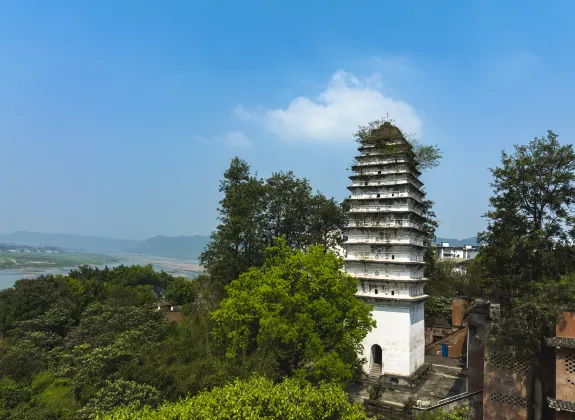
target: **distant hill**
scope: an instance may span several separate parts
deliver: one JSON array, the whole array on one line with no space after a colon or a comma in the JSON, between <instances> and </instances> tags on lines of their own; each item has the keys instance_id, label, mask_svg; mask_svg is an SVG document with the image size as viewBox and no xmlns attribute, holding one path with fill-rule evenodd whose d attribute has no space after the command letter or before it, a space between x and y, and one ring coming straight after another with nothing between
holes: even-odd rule
<instances>
[{"instance_id":1,"label":"distant hill","mask_svg":"<svg viewBox=\"0 0 575 420\"><path fill-rule=\"evenodd\" d=\"M141 241L117 239L102 237L62 234L45 234L36 232L18 231L14 233L0 235L0 243L4 243L33 246L48 246L59 247L64 249L83 252L108 253L120 252L127 253L136 253L161 257L197 260L206 245L210 241L210 237L200 235L172 237L158 236Z\"/></svg>"},{"instance_id":2,"label":"distant hill","mask_svg":"<svg viewBox=\"0 0 575 420\"><path fill-rule=\"evenodd\" d=\"M11 234L4 235L0 235L0 242L9 243L13 243L21 245L54 246L72 250L95 252L109 252L113 251L130 252L136 252L138 246L141 242L139 241L116 239L104 237L88 236L64 234L45 234L36 232L18 231Z\"/></svg>"},{"instance_id":3,"label":"distant hill","mask_svg":"<svg viewBox=\"0 0 575 420\"><path fill-rule=\"evenodd\" d=\"M436 238L435 243L439 243L446 242L450 244L450 246L454 246L473 245L478 245L477 238L478 237L472 237L464 239L458 240L459 239L442 238L438 238L440 237Z\"/></svg>"},{"instance_id":4,"label":"distant hill","mask_svg":"<svg viewBox=\"0 0 575 420\"><path fill-rule=\"evenodd\" d=\"M211 239L206 236L195 235L193 236L183 236L175 237L157 236L146 240L138 245L137 252L142 254L183 259L188 259L197 260L200 254Z\"/></svg>"}]
</instances>

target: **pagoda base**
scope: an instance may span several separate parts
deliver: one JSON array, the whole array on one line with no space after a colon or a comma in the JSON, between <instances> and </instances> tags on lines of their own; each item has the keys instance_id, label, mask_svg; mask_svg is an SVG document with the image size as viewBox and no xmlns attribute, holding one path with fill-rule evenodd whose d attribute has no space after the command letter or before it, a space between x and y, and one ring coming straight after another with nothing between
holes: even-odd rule
<instances>
[{"instance_id":1,"label":"pagoda base","mask_svg":"<svg viewBox=\"0 0 575 420\"><path fill-rule=\"evenodd\" d=\"M408 376L390 374L385 374L380 377L380 383L389 389L406 389L417 390L427 378L431 372L431 364L426 363Z\"/></svg>"},{"instance_id":2,"label":"pagoda base","mask_svg":"<svg viewBox=\"0 0 575 420\"><path fill-rule=\"evenodd\" d=\"M405 378L410 377L424 365L425 359L424 306L424 302L387 301L362 299L372 306L372 316L377 325L366 335L363 341L363 357L366 362L364 366L365 373L373 376L373 367L381 366L380 370L381 374L387 374Z\"/></svg>"}]
</instances>

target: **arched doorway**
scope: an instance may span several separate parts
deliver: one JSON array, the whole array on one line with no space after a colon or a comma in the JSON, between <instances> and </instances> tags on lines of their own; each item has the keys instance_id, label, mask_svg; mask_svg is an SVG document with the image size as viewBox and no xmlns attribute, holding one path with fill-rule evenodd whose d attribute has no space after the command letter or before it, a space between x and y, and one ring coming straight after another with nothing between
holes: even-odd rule
<instances>
[{"instance_id":1,"label":"arched doorway","mask_svg":"<svg viewBox=\"0 0 575 420\"><path fill-rule=\"evenodd\" d=\"M372 360L374 364L382 365L382 350L380 346L376 344L377 345L373 345L371 350L372 352Z\"/></svg>"},{"instance_id":2,"label":"arched doorway","mask_svg":"<svg viewBox=\"0 0 575 420\"><path fill-rule=\"evenodd\" d=\"M382 374L383 371L382 366L382 348L376 344L371 347L371 363L370 374L374 376L378 376Z\"/></svg>"}]
</instances>

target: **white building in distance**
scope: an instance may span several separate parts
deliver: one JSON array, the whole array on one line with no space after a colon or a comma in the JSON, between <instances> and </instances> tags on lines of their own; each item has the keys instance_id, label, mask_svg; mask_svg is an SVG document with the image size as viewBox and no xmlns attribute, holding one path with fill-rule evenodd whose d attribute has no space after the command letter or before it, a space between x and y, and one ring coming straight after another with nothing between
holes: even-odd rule
<instances>
[{"instance_id":1,"label":"white building in distance","mask_svg":"<svg viewBox=\"0 0 575 420\"><path fill-rule=\"evenodd\" d=\"M446 242L442 242L442 243L435 245L437 255L439 259L472 259L476 257L480 250L480 246L469 245L455 246L450 246L450 244Z\"/></svg>"},{"instance_id":2,"label":"white building in distance","mask_svg":"<svg viewBox=\"0 0 575 420\"><path fill-rule=\"evenodd\" d=\"M424 285L425 221L422 186L412 148L398 128L387 122L360 143L359 153L352 168L350 206L346 231L347 240L343 244L345 251L345 271L359 279L357 296L374 307L372 314L377 325L364 340L364 356L368 362L364 368L371 377L386 374L408 377L424 365L424 303L428 297L424 292Z\"/></svg>"}]
</instances>

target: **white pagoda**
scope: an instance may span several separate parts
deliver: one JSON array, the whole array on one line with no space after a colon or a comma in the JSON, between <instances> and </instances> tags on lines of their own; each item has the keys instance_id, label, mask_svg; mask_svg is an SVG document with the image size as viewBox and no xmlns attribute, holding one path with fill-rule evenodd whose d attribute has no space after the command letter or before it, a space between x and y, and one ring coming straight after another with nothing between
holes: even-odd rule
<instances>
[{"instance_id":1,"label":"white pagoda","mask_svg":"<svg viewBox=\"0 0 575 420\"><path fill-rule=\"evenodd\" d=\"M345 271L359 279L357 296L373 307L373 317L377 324L364 340L364 356L368 362L364 368L371 377L378 377L383 374L408 378L424 365L424 303L428 296L424 294L424 259L426 234L424 230L424 194L421 189L422 184L412 148L399 129L386 121L379 128L372 130L366 138L360 140L359 155L353 165L352 185L348 187L351 193L345 244Z\"/></svg>"}]
</instances>

